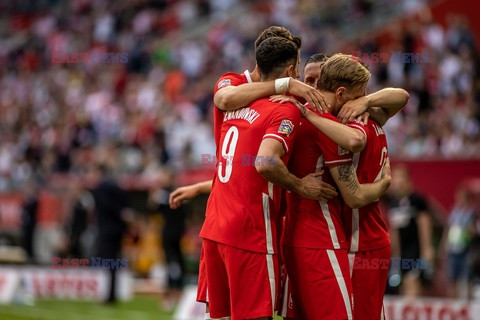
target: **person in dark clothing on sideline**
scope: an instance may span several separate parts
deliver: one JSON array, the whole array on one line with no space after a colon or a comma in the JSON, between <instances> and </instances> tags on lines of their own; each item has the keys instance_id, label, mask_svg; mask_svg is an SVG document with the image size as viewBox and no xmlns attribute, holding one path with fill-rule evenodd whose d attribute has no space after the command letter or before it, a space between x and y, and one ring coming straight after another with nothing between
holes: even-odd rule
<instances>
[{"instance_id":1,"label":"person in dark clothing on sideline","mask_svg":"<svg viewBox=\"0 0 480 320\"><path fill-rule=\"evenodd\" d=\"M129 203L127 194L118 184L114 179L109 176L107 169L104 165L97 165L94 169L94 177L97 183L92 192L95 200L95 214L97 219L98 235L98 256L104 259L120 259L122 238L127 229L127 222L132 221L132 212ZM116 298L115 292L116 288L116 268L110 268L110 287L108 297L105 303L116 303Z\"/></svg>"},{"instance_id":2,"label":"person in dark clothing on sideline","mask_svg":"<svg viewBox=\"0 0 480 320\"><path fill-rule=\"evenodd\" d=\"M397 164L392 170L392 185L386 198L390 225L392 236L392 256L404 259L424 259L427 263L427 269L423 270L417 268L401 269L401 293L410 297L416 297L422 295L423 287L422 280L425 281L431 280L432 271L435 254L432 241L432 217L427 200L422 195L415 191L408 167L403 164Z\"/></svg>"},{"instance_id":3,"label":"person in dark clothing on sideline","mask_svg":"<svg viewBox=\"0 0 480 320\"><path fill-rule=\"evenodd\" d=\"M172 309L179 299L184 285L184 275L185 275L183 254L180 247L180 243L185 231L185 220L186 214L183 207L174 210L169 207L169 199L170 191L166 189L158 189L151 192L149 201L153 209L157 212L161 213L164 219L164 223L162 233L162 242L165 253L168 271L168 290L163 300L163 307L166 309Z\"/></svg>"},{"instance_id":4,"label":"person in dark clothing on sideline","mask_svg":"<svg viewBox=\"0 0 480 320\"><path fill-rule=\"evenodd\" d=\"M38 199L38 187L34 181L26 182L24 193L24 200L22 208L22 221L23 243L23 247L25 250L28 258L30 262L34 262L35 256L33 246L33 239L37 221Z\"/></svg>"},{"instance_id":5,"label":"person in dark clothing on sideline","mask_svg":"<svg viewBox=\"0 0 480 320\"><path fill-rule=\"evenodd\" d=\"M85 253L84 247L82 244L82 238L87 229L89 221L90 215L93 212L94 200L91 194L87 190L83 189L79 182L72 182L71 191L73 199L72 216L67 227L67 232L69 239L69 243L68 254L75 258L83 258L87 257Z\"/></svg>"}]
</instances>

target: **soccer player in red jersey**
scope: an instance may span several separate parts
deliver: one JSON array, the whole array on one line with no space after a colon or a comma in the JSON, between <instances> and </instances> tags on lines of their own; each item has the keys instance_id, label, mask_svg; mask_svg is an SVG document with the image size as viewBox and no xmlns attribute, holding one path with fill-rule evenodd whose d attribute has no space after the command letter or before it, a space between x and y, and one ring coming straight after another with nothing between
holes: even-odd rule
<instances>
[{"instance_id":1,"label":"soccer player in red jersey","mask_svg":"<svg viewBox=\"0 0 480 320\"><path fill-rule=\"evenodd\" d=\"M346 102L339 111L338 116L345 123L351 122L356 117L362 115L361 121L366 121L364 112L368 111L371 118L383 124L387 119L395 114L402 109L408 99L408 93L402 89L390 88L386 88L356 100ZM319 117L315 117L314 122L318 129L323 131L330 138L347 149L353 151L362 149L365 145L363 134L353 129L349 130L345 130L346 127L342 126L335 122ZM329 56L321 54L315 54L307 59L304 69L304 81L310 85L315 85L320 75L321 68ZM291 294L291 285L287 278L283 294L280 301L279 315L289 319L294 319L293 304L293 300ZM273 101L284 102L288 101L295 102L291 97L281 96L275 96L270 99ZM300 105L301 110L304 107Z\"/></svg>"},{"instance_id":2,"label":"soccer player in red jersey","mask_svg":"<svg viewBox=\"0 0 480 320\"><path fill-rule=\"evenodd\" d=\"M351 208L345 205L345 223L347 235L350 240L349 254L354 300L354 318L359 320L376 319L385 319L383 307L383 299L387 281L391 255L390 238L387 223L379 211L378 200L365 206L358 208ZM350 123L349 126L358 130L365 136L363 147L353 157L353 163L356 169L356 174L360 183L370 183L378 180L382 173L382 166L388 157L388 148L385 134L382 127L388 119L400 111L406 104L409 97L407 92L401 89L389 88L389 99L379 94L365 96L345 104L339 115L345 122L368 109L369 105L382 105L382 109L377 111L384 113L383 117L376 117L377 121L371 119L364 125L360 123Z\"/></svg>"},{"instance_id":3,"label":"soccer player in red jersey","mask_svg":"<svg viewBox=\"0 0 480 320\"><path fill-rule=\"evenodd\" d=\"M278 254L277 229L280 221L278 204L281 192L280 187L299 193L308 198L326 200L322 195L325 185L311 175L300 179L288 172L284 163L290 157L295 130L299 125L300 113L292 104L281 105L264 98L254 102L247 107L239 110L226 113L223 120L219 149L222 157L207 206L206 219L200 234L204 242L210 312L211 318L217 318L230 316L234 319L270 319L274 314L278 275L277 252ZM297 74L298 50L292 42L282 38L274 37L263 41L256 50L256 59L263 81Z\"/></svg>"},{"instance_id":4,"label":"soccer player in red jersey","mask_svg":"<svg viewBox=\"0 0 480 320\"><path fill-rule=\"evenodd\" d=\"M350 274L352 278L354 319L384 319L383 308L383 299L387 278L390 255L390 240L387 226L378 209L378 200L365 206L342 192L345 201L348 206L343 206L347 237L349 244ZM376 121L369 118L366 124L356 123L350 123L349 126L357 130L363 137L357 151L353 156L353 164L359 183L371 183L377 181L381 178L384 165L388 158L388 152L385 135L381 127L387 119L400 111L405 105L408 100L408 93L402 89L388 88L366 96L346 102L341 108L333 109L333 113L346 122L368 110L374 114ZM329 92L335 92L336 98L340 100L338 89L339 81L346 80L338 70L358 69L362 63L351 56L338 54L333 56L331 60L324 65L321 76L317 83L319 90L324 90L328 100ZM319 125L321 119L311 112L307 112L306 118L325 132L325 126ZM346 180L346 173L352 176L352 168L343 171L341 177ZM365 67L363 74L368 73ZM347 101L352 98L346 97Z\"/></svg>"},{"instance_id":5,"label":"soccer player in red jersey","mask_svg":"<svg viewBox=\"0 0 480 320\"><path fill-rule=\"evenodd\" d=\"M294 312L291 285L286 270L285 263L281 267L281 286L278 299L278 315L287 320L294 319ZM318 53L309 57L305 63L303 72L304 76L304 82L312 87L316 87L316 82L320 74L321 68L324 63L328 58L328 56L323 54ZM270 101L284 102L289 101L294 103L297 101L292 98L282 95L272 96Z\"/></svg>"},{"instance_id":6,"label":"soccer player in red jersey","mask_svg":"<svg viewBox=\"0 0 480 320\"><path fill-rule=\"evenodd\" d=\"M277 91L274 81L270 81L260 82L260 75L257 65L252 72L246 71L241 74L230 72L225 74L220 77L215 85L214 92L214 102L217 107L213 109L214 115L214 136L217 147L220 136L220 128L223 121L223 116L225 111L238 109L261 97L266 97L276 93L282 93L282 91ZM201 194L206 194L210 193L212 186L212 179L176 189L170 196L170 206L174 209L179 207L183 200L191 199ZM292 78L288 78L287 92L303 99L314 105L320 106L323 110L327 108L324 98L316 89ZM294 42L300 50L301 44L301 38L293 35L286 28L277 26L272 26L262 31L254 43L257 48L261 42L270 37L277 36L285 38ZM203 249L200 256L199 279L198 283L199 287L197 301L203 302L207 303L207 312L206 319L208 319L207 286L205 279L203 256ZM219 159L218 148L217 149L217 159ZM297 72L293 77L299 77Z\"/></svg>"},{"instance_id":7,"label":"soccer player in red jersey","mask_svg":"<svg viewBox=\"0 0 480 320\"><path fill-rule=\"evenodd\" d=\"M282 93L289 93L292 95L303 99L313 106L326 110L328 107L323 96L312 86L307 85L296 79L299 77L298 72L288 79L284 79L286 86L275 86L275 81L268 81L260 82L260 75L257 65L251 73L247 70L240 74L232 72L229 72L221 76L215 84L214 93L214 103L216 107L214 110L214 137L217 147L220 134L220 129L223 119L224 112L239 109L260 98ZM184 200L193 198L200 194L206 194L210 193L213 179L192 185L179 188L172 193L170 197L170 206L177 209ZM271 26L262 31L257 38L255 42L255 49L262 42L270 37L278 36L293 41L297 46L299 50L301 46L301 38L293 35L286 28L278 26Z\"/></svg>"},{"instance_id":8,"label":"soccer player in red jersey","mask_svg":"<svg viewBox=\"0 0 480 320\"><path fill-rule=\"evenodd\" d=\"M306 319L317 319L320 314L323 319L353 319L348 256L348 246L342 219L342 203L340 198L333 198L326 202L313 201L291 193L288 198L287 218L284 239L286 264L292 287L295 318ZM295 174L300 177L312 172L328 168L322 176L323 181L336 184L343 197L356 206L361 206L374 201L387 189L390 183L389 165L379 181L369 184L359 184L354 173L352 162L352 153L332 140L307 121L302 121L297 134L297 138L289 168ZM355 65L350 68L337 69L337 74L330 72L324 74L326 65L332 60L328 59L323 66L320 78L333 79L335 76L341 78L343 82L330 80L328 89L324 93L334 113L347 101L364 95L365 87L370 75L362 65ZM337 123L333 114L322 114L323 122L328 122L334 126L336 135L347 139L340 144L356 149L361 141L350 137L351 129ZM310 111L305 113L307 119L312 116ZM331 90L331 85L336 87ZM349 141L355 141L354 145Z\"/></svg>"}]
</instances>

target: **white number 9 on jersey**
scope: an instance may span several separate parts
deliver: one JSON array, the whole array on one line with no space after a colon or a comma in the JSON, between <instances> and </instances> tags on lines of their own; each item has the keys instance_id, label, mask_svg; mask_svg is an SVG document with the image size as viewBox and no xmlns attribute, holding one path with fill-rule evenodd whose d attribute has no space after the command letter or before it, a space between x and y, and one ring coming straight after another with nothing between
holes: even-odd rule
<instances>
[{"instance_id":1,"label":"white number 9 on jersey","mask_svg":"<svg viewBox=\"0 0 480 320\"><path fill-rule=\"evenodd\" d=\"M218 166L218 174L219 180L223 183L228 182L232 173L232 165L235 151L238 140L239 133L237 127L232 126L227 132L222 143L222 147L221 151L222 159L220 159ZM224 159L226 163L225 168L225 172L223 175L223 161Z\"/></svg>"}]
</instances>

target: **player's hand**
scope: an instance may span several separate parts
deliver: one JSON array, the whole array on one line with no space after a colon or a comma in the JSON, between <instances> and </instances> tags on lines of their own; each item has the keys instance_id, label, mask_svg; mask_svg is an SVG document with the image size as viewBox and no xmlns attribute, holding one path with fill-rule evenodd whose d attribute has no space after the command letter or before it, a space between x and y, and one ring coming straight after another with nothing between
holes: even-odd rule
<instances>
[{"instance_id":1,"label":"player's hand","mask_svg":"<svg viewBox=\"0 0 480 320\"><path fill-rule=\"evenodd\" d=\"M293 95L305 99L314 110L321 112L327 112L331 109L325 98L323 94L319 92L316 88L310 86L300 81L295 79L290 79L289 85L288 92Z\"/></svg>"},{"instance_id":2,"label":"player's hand","mask_svg":"<svg viewBox=\"0 0 480 320\"><path fill-rule=\"evenodd\" d=\"M188 200L193 198L197 196L199 193L198 187L194 186L196 185L190 185L192 186L187 186L181 187L172 192L169 197L169 204L171 209L177 209L181 204L183 200Z\"/></svg>"},{"instance_id":3,"label":"player's hand","mask_svg":"<svg viewBox=\"0 0 480 320\"><path fill-rule=\"evenodd\" d=\"M340 122L344 124L351 122L358 116L362 114L367 110L368 106L368 101L365 96L355 100L347 101L343 106L339 112L337 117Z\"/></svg>"},{"instance_id":4,"label":"player's hand","mask_svg":"<svg viewBox=\"0 0 480 320\"><path fill-rule=\"evenodd\" d=\"M319 172L312 173L302 178L302 183L301 190L300 194L305 197L310 199L323 201L327 201L331 198L338 195L338 194L334 187L318 178L323 174L323 171Z\"/></svg>"},{"instance_id":5,"label":"player's hand","mask_svg":"<svg viewBox=\"0 0 480 320\"><path fill-rule=\"evenodd\" d=\"M387 157L386 161L382 170L382 174L381 179L385 179L387 182L389 187L391 183L391 170L390 161L388 157Z\"/></svg>"},{"instance_id":6,"label":"player's hand","mask_svg":"<svg viewBox=\"0 0 480 320\"><path fill-rule=\"evenodd\" d=\"M281 103L285 103L289 102L293 103L300 111L303 118L304 117L307 111L307 109L304 104L303 104L293 97L292 96L280 95L272 95L269 100L272 102Z\"/></svg>"},{"instance_id":7,"label":"player's hand","mask_svg":"<svg viewBox=\"0 0 480 320\"><path fill-rule=\"evenodd\" d=\"M369 116L370 116L369 112L365 112L359 116L355 118L355 122L356 122L362 125L366 125L368 122Z\"/></svg>"}]
</instances>

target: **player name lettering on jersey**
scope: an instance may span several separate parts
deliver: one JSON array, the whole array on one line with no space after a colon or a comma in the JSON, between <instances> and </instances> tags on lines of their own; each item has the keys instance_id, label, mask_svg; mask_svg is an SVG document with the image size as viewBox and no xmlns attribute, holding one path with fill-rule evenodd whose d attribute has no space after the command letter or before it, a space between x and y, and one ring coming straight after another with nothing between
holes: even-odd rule
<instances>
[{"instance_id":1,"label":"player name lettering on jersey","mask_svg":"<svg viewBox=\"0 0 480 320\"><path fill-rule=\"evenodd\" d=\"M225 112L224 117L224 122L229 120L238 119L243 119L251 124L261 115L255 110L251 109L248 107L237 110Z\"/></svg>"},{"instance_id":2,"label":"player name lettering on jersey","mask_svg":"<svg viewBox=\"0 0 480 320\"><path fill-rule=\"evenodd\" d=\"M383 128L378 125L379 124L374 123L373 126L377 136L384 135L385 135Z\"/></svg>"}]
</instances>

